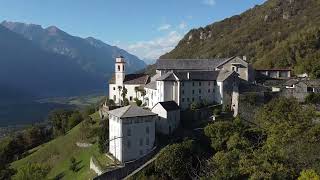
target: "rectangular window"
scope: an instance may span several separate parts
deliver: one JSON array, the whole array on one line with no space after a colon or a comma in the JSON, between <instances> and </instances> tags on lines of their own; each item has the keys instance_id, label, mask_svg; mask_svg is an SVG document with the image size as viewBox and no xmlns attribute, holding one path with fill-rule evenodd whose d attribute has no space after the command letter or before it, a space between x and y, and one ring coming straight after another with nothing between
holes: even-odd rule
<instances>
[{"instance_id":1,"label":"rectangular window","mask_svg":"<svg viewBox=\"0 0 320 180\"><path fill-rule=\"evenodd\" d=\"M208 89L208 93L210 93L210 89Z\"/></svg>"},{"instance_id":2,"label":"rectangular window","mask_svg":"<svg viewBox=\"0 0 320 180\"><path fill-rule=\"evenodd\" d=\"M184 100L186 99L182 98L182 102L186 101Z\"/></svg>"},{"instance_id":3,"label":"rectangular window","mask_svg":"<svg viewBox=\"0 0 320 180\"><path fill-rule=\"evenodd\" d=\"M120 71L120 65L118 65L118 71Z\"/></svg>"},{"instance_id":4,"label":"rectangular window","mask_svg":"<svg viewBox=\"0 0 320 180\"><path fill-rule=\"evenodd\" d=\"M194 98L192 98L192 102L194 102Z\"/></svg>"},{"instance_id":5,"label":"rectangular window","mask_svg":"<svg viewBox=\"0 0 320 180\"><path fill-rule=\"evenodd\" d=\"M127 130L127 136L131 136L131 129L129 127Z\"/></svg>"},{"instance_id":6,"label":"rectangular window","mask_svg":"<svg viewBox=\"0 0 320 180\"><path fill-rule=\"evenodd\" d=\"M144 139L140 138L140 143L139 143L141 147L143 144L143 140Z\"/></svg>"},{"instance_id":7,"label":"rectangular window","mask_svg":"<svg viewBox=\"0 0 320 180\"><path fill-rule=\"evenodd\" d=\"M134 100L133 99L132 95L131 97L130 95L130 101Z\"/></svg>"},{"instance_id":8,"label":"rectangular window","mask_svg":"<svg viewBox=\"0 0 320 180\"><path fill-rule=\"evenodd\" d=\"M199 82L199 86L201 86L201 82Z\"/></svg>"},{"instance_id":9,"label":"rectangular window","mask_svg":"<svg viewBox=\"0 0 320 180\"><path fill-rule=\"evenodd\" d=\"M192 86L195 86L195 83L193 81Z\"/></svg>"},{"instance_id":10,"label":"rectangular window","mask_svg":"<svg viewBox=\"0 0 320 180\"><path fill-rule=\"evenodd\" d=\"M208 82L208 86L212 85L210 84L212 83Z\"/></svg>"},{"instance_id":11,"label":"rectangular window","mask_svg":"<svg viewBox=\"0 0 320 180\"><path fill-rule=\"evenodd\" d=\"M127 144L128 150L131 146L131 143L129 139L127 142Z\"/></svg>"},{"instance_id":12,"label":"rectangular window","mask_svg":"<svg viewBox=\"0 0 320 180\"><path fill-rule=\"evenodd\" d=\"M192 94L195 94L195 90L192 90Z\"/></svg>"},{"instance_id":13,"label":"rectangular window","mask_svg":"<svg viewBox=\"0 0 320 180\"><path fill-rule=\"evenodd\" d=\"M182 90L182 94L184 95L184 90Z\"/></svg>"},{"instance_id":14,"label":"rectangular window","mask_svg":"<svg viewBox=\"0 0 320 180\"><path fill-rule=\"evenodd\" d=\"M199 94L201 94L201 89L199 89Z\"/></svg>"},{"instance_id":15,"label":"rectangular window","mask_svg":"<svg viewBox=\"0 0 320 180\"><path fill-rule=\"evenodd\" d=\"M216 86L217 85L217 81L214 81L214 85Z\"/></svg>"},{"instance_id":16,"label":"rectangular window","mask_svg":"<svg viewBox=\"0 0 320 180\"><path fill-rule=\"evenodd\" d=\"M187 98L187 102L191 101L189 100L191 99Z\"/></svg>"},{"instance_id":17,"label":"rectangular window","mask_svg":"<svg viewBox=\"0 0 320 180\"><path fill-rule=\"evenodd\" d=\"M149 126L147 126L146 129L146 133L149 134Z\"/></svg>"}]
</instances>

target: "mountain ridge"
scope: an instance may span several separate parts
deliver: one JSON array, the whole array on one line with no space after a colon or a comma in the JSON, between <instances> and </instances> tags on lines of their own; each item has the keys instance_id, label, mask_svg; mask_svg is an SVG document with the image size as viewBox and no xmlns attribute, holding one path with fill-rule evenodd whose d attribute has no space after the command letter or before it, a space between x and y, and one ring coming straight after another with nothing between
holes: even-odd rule
<instances>
[{"instance_id":1,"label":"mountain ridge","mask_svg":"<svg viewBox=\"0 0 320 180\"><path fill-rule=\"evenodd\" d=\"M98 39L91 37L83 38L76 36L71 35L55 26L51 26L44 28L40 25L32 24L28 24L17 22L3 21L1 24L12 31L21 35L37 44L45 50L51 52L70 57L76 61L84 70L89 72L94 73L107 79L110 78L113 73L114 69L114 60L117 56L121 55L126 57L127 65L127 69L129 73L142 69L146 66L146 63L135 56L118 47L109 45Z\"/></svg>"},{"instance_id":2,"label":"mountain ridge","mask_svg":"<svg viewBox=\"0 0 320 180\"><path fill-rule=\"evenodd\" d=\"M258 5L242 13L197 29L190 30L172 51L160 57L162 59L196 58L200 59L205 58L240 56L247 56L249 61L254 64L255 67L260 68L291 67L297 73L302 73L306 72L316 76L320 68L313 68L313 64L320 67L320 63L316 60L319 55L320 50L318 46L320 42L317 35L319 30L320 20L320 2L316 0L269 0L261 5ZM316 42L309 42L313 37ZM309 54L303 53L305 51L311 52Z\"/></svg>"}]
</instances>

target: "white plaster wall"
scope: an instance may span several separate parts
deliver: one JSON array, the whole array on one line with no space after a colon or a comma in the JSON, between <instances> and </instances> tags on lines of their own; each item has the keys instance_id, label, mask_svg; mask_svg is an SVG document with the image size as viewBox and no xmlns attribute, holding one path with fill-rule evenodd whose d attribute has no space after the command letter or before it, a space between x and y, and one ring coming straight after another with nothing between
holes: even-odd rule
<instances>
[{"instance_id":1,"label":"white plaster wall","mask_svg":"<svg viewBox=\"0 0 320 180\"><path fill-rule=\"evenodd\" d=\"M180 110L171 111L167 112L159 103L151 110L155 113L158 114L158 118L156 122L156 132L158 132L166 135L170 133L170 129L171 129L171 133L177 128L178 128L180 121Z\"/></svg>"},{"instance_id":2,"label":"white plaster wall","mask_svg":"<svg viewBox=\"0 0 320 180\"><path fill-rule=\"evenodd\" d=\"M153 89L145 88L146 92L146 98L148 98L147 106L150 110L152 108L159 102L158 91Z\"/></svg>"},{"instance_id":3,"label":"white plaster wall","mask_svg":"<svg viewBox=\"0 0 320 180\"><path fill-rule=\"evenodd\" d=\"M121 102L118 100L121 99L122 101L121 93L122 95L122 91L121 89L120 96L119 98L119 93L118 86L115 84L109 84L109 98L114 100L114 96L116 96L116 98L115 102L117 103ZM132 97L131 103L132 102L134 102L134 98L136 97L135 87L139 87L141 85L136 84L134 85L124 85L124 86L127 90L127 92L126 99L127 97L130 102L130 97ZM143 99L139 96L139 92L138 94L138 99L142 100Z\"/></svg>"},{"instance_id":4,"label":"white plaster wall","mask_svg":"<svg viewBox=\"0 0 320 180\"><path fill-rule=\"evenodd\" d=\"M156 113L157 115L158 113L158 117L156 121L156 132L159 132L163 134L168 134L167 125L168 127L167 123L168 125L167 118L167 112L159 103L153 107L152 112Z\"/></svg>"},{"instance_id":5,"label":"white plaster wall","mask_svg":"<svg viewBox=\"0 0 320 180\"><path fill-rule=\"evenodd\" d=\"M122 135L123 137L122 130L122 126L121 119L115 116L111 115L109 115L109 152L121 162L122 162Z\"/></svg>"},{"instance_id":6,"label":"white plaster wall","mask_svg":"<svg viewBox=\"0 0 320 180\"><path fill-rule=\"evenodd\" d=\"M219 80L217 83L218 87L216 93L216 102L221 103L219 104L223 104L223 82L219 82Z\"/></svg>"},{"instance_id":7,"label":"white plaster wall","mask_svg":"<svg viewBox=\"0 0 320 180\"><path fill-rule=\"evenodd\" d=\"M119 93L118 86L114 84L109 84L109 99L113 99L115 102L115 103L119 103ZM114 97L115 95L116 99L114 99Z\"/></svg>"},{"instance_id":8,"label":"white plaster wall","mask_svg":"<svg viewBox=\"0 0 320 180\"><path fill-rule=\"evenodd\" d=\"M139 87L141 85L136 84L134 85L124 85L127 90L127 94L126 97L129 101L134 102L134 98L136 98L136 96L135 87ZM132 97L131 101L130 98L130 97ZM139 99L139 94L138 97Z\"/></svg>"},{"instance_id":9,"label":"white plaster wall","mask_svg":"<svg viewBox=\"0 0 320 180\"><path fill-rule=\"evenodd\" d=\"M160 102L164 102L164 82L162 81L157 81L157 88L158 94L157 92L158 96L158 101Z\"/></svg>"},{"instance_id":10,"label":"white plaster wall","mask_svg":"<svg viewBox=\"0 0 320 180\"><path fill-rule=\"evenodd\" d=\"M216 101L217 94L219 94L219 89L217 85L216 86L214 81L183 81L185 82L180 82L180 92L179 96L180 100L180 103L178 103L182 109L186 109L189 108L191 103L193 102L200 103L204 101L205 101L210 104Z\"/></svg>"},{"instance_id":11,"label":"white plaster wall","mask_svg":"<svg viewBox=\"0 0 320 180\"><path fill-rule=\"evenodd\" d=\"M123 152L123 157L122 162L125 162L137 159L149 153L152 149L154 145L155 139L155 121L157 118L157 116L144 116L146 117L141 117L127 118L122 120L123 122L123 137L122 142ZM149 129L149 133L147 132L147 128ZM140 143L141 139L142 141L142 146ZM127 133L130 133L131 130L131 135ZM149 143L146 142L148 141Z\"/></svg>"}]
</instances>

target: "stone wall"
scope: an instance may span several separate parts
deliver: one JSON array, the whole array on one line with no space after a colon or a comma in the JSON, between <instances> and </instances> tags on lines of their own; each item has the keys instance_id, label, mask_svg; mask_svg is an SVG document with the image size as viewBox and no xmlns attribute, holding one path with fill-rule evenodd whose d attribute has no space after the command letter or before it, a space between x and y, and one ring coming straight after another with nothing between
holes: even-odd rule
<instances>
[{"instance_id":1,"label":"stone wall","mask_svg":"<svg viewBox=\"0 0 320 180\"><path fill-rule=\"evenodd\" d=\"M92 180L117 180L125 178L127 176L137 169L143 165L151 159L159 152L160 148L154 148L150 153L141 158L137 160L125 163L124 165L116 169L114 169L107 171L96 177Z\"/></svg>"},{"instance_id":2,"label":"stone wall","mask_svg":"<svg viewBox=\"0 0 320 180\"><path fill-rule=\"evenodd\" d=\"M199 121L209 119L209 117L213 115L213 109L216 107L221 107L221 105L214 105L212 106L206 107L192 111L193 110L189 110L181 111L180 117L181 121L181 124L184 126L190 122Z\"/></svg>"},{"instance_id":3,"label":"stone wall","mask_svg":"<svg viewBox=\"0 0 320 180\"><path fill-rule=\"evenodd\" d=\"M90 169L94 171L96 174L100 175L104 172L102 170L95 159L93 158L95 157L91 157L90 160Z\"/></svg>"},{"instance_id":4,"label":"stone wall","mask_svg":"<svg viewBox=\"0 0 320 180\"><path fill-rule=\"evenodd\" d=\"M278 93L264 92L247 92L245 93L241 93L239 99L239 116L244 120L248 122L253 123L255 122L255 116L259 109L260 108L262 107L272 99L278 97L279 95Z\"/></svg>"}]
</instances>

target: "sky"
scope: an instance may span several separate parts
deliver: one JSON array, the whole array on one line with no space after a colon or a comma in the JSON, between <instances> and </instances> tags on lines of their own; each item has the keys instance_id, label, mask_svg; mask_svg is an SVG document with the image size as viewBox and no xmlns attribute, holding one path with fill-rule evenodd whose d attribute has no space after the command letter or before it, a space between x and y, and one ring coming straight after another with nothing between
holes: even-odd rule
<instances>
[{"instance_id":1,"label":"sky","mask_svg":"<svg viewBox=\"0 0 320 180\"><path fill-rule=\"evenodd\" d=\"M0 0L0 21L13 21L37 24L47 27L53 25L74 36L87 37L93 37L101 40L111 45L115 45L126 50L142 59L149 61L155 59L174 48L177 44L189 30L205 26L212 23L234 15L242 13L246 10L264 2L266 0Z\"/></svg>"}]
</instances>

